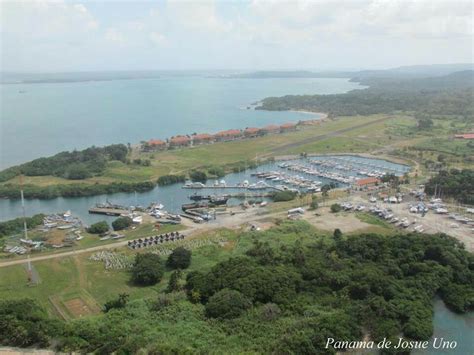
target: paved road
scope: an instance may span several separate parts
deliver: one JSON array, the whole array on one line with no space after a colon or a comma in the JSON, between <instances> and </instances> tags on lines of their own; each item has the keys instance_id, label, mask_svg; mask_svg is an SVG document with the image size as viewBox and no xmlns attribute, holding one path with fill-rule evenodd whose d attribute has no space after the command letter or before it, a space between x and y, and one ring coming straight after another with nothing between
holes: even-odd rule
<instances>
[{"instance_id":1,"label":"paved road","mask_svg":"<svg viewBox=\"0 0 474 355\"><path fill-rule=\"evenodd\" d=\"M282 146L277 147L274 149L272 149L272 153L276 153L283 152L296 147L312 143L342 134L348 132L352 130L361 128L369 126L383 121L392 118L391 116L387 116L373 121L367 122L342 129L334 131L324 134L318 135L308 138L302 140L294 143L290 143ZM354 120L358 120L355 117Z\"/></svg>"}]
</instances>

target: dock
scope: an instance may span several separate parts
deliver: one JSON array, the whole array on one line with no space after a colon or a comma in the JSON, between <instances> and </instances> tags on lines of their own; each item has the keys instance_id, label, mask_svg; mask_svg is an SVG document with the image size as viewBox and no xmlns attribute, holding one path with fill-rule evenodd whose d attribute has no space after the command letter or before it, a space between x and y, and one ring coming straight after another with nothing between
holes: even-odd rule
<instances>
[{"instance_id":1,"label":"dock","mask_svg":"<svg viewBox=\"0 0 474 355\"><path fill-rule=\"evenodd\" d=\"M91 214L99 214L113 216L119 216L123 214L127 214L130 212L129 211L124 209L106 208L92 207L94 208L91 208L87 211Z\"/></svg>"},{"instance_id":2,"label":"dock","mask_svg":"<svg viewBox=\"0 0 474 355\"><path fill-rule=\"evenodd\" d=\"M203 189L236 189L249 190L251 191L255 189L250 188L247 186L234 185L230 186L229 185L221 186L208 185L200 187L192 187L184 185L181 187L184 189L202 190ZM271 189L281 191L280 189L275 186L269 185L261 189Z\"/></svg>"}]
</instances>

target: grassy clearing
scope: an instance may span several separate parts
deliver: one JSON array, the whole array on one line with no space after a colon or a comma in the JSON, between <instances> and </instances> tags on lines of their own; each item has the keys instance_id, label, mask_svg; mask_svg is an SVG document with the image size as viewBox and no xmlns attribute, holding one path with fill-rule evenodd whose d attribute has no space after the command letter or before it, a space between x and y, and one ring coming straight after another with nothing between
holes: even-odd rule
<instances>
[{"instance_id":1,"label":"grassy clearing","mask_svg":"<svg viewBox=\"0 0 474 355\"><path fill-rule=\"evenodd\" d=\"M357 212L355 215L360 221L376 226L382 227L385 229L392 229L393 227L389 223L378 217L370 214L361 212Z\"/></svg>"},{"instance_id":2,"label":"grassy clearing","mask_svg":"<svg viewBox=\"0 0 474 355\"><path fill-rule=\"evenodd\" d=\"M49 176L29 177L25 178L25 184L31 184L41 186L76 183L101 184L120 181L125 182L132 182L150 180L155 180L159 177L168 174L182 174L194 169L213 166L230 166L237 163L247 161L254 161L256 157L270 157L275 155L274 151L283 146L294 144L298 145L298 142L343 129L347 129L365 123L370 123L386 116L380 115L349 117L342 117L332 121L327 121L319 125L306 126L299 131L261 137L250 140L244 140L206 145L160 152L145 153L136 151L132 153L133 158L147 159L151 160L151 166L127 165L120 162L110 162L102 176L79 181L75 181ZM305 152L322 153L349 151L361 151L375 147L369 144L348 138L343 139L343 144L338 143L338 139L331 138L329 143L317 143L299 147L293 147L282 154ZM5 183L19 184L18 179L16 178Z\"/></svg>"},{"instance_id":3,"label":"grassy clearing","mask_svg":"<svg viewBox=\"0 0 474 355\"><path fill-rule=\"evenodd\" d=\"M106 301L115 297L120 293L128 293L131 299L143 298L147 299L155 297L166 288L171 271L168 270L160 283L151 287L136 287L129 283L129 272L121 270L105 270L102 262L89 260L90 254L80 254L73 257L59 258L35 262L34 265L42 281L36 286L27 286L27 274L24 267L20 265L0 268L0 299L7 299L20 297L28 297L38 300L48 311L51 315L59 316L53 303L59 304L63 310L65 302L72 299L80 298L97 311ZM224 229L207 232L197 237L216 238L223 238L226 242L225 246L213 245L204 246L193 250L192 264L187 272L194 270L207 270L217 263L232 257L242 255L251 247L255 238L265 241L274 247L289 246L299 239L303 243L311 243L315 241L317 236L327 236L326 232L318 231L309 224L303 221L290 223L285 222L265 232L246 232ZM129 254L135 253L125 248L118 250Z\"/></svg>"}]
</instances>

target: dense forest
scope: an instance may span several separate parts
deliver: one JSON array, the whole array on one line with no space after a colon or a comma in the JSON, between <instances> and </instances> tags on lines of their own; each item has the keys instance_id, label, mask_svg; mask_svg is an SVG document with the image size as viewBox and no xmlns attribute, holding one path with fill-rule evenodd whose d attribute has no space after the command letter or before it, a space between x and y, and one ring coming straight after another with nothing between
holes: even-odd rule
<instances>
[{"instance_id":1,"label":"dense forest","mask_svg":"<svg viewBox=\"0 0 474 355\"><path fill-rule=\"evenodd\" d=\"M449 171L441 171L435 176L430 179L425 186L425 189L428 194L443 197L452 197L462 203L474 205L474 170L466 169L461 170L453 169Z\"/></svg>"},{"instance_id":2,"label":"dense forest","mask_svg":"<svg viewBox=\"0 0 474 355\"><path fill-rule=\"evenodd\" d=\"M318 236L310 226L302 222L283 222L279 226L259 234L244 256L232 257L204 270L195 270L182 275L182 290L175 286L153 299L128 300L127 295L117 295L119 299L107 302L102 315L73 320L67 323L52 319L32 300L0 300L0 344L14 346L49 346L65 352L134 353L140 350L149 353L219 353L334 354L336 349L325 347L328 336L342 341L362 339L365 335L375 341L386 337L393 340L401 336L414 340L429 339L433 333L433 297L440 296L451 310L462 313L474 309L474 256L465 251L460 243L445 235L404 234L387 237L374 234L366 234L346 236L336 233L333 238ZM276 248L266 243L283 236L294 236L296 241L293 245ZM160 262L164 268L165 262L155 255L155 263L140 265L140 274ZM171 280L177 285L181 272L176 272ZM313 240L303 244L299 238L304 236ZM251 238L257 235L249 232L241 237ZM386 353L396 353L393 349Z\"/></svg>"},{"instance_id":3,"label":"dense forest","mask_svg":"<svg viewBox=\"0 0 474 355\"><path fill-rule=\"evenodd\" d=\"M410 111L427 114L434 114L455 115L469 117L474 116L474 71L464 71L450 74L442 77L409 79L381 78L355 78L351 79L371 87L360 90L354 90L344 94L322 95L289 95L281 97L266 97L256 109L277 111L288 110L302 110L327 113L331 116L343 116L364 115L382 113L390 114L399 111Z\"/></svg>"},{"instance_id":4,"label":"dense forest","mask_svg":"<svg viewBox=\"0 0 474 355\"><path fill-rule=\"evenodd\" d=\"M120 143L103 147L91 147L80 151L62 152L50 157L41 158L16 166L6 169L0 172L0 182L5 182L21 174L28 176L44 176L51 175L73 180L79 180L103 173L108 161L116 160L126 162L126 158L128 151L128 147Z\"/></svg>"}]
</instances>

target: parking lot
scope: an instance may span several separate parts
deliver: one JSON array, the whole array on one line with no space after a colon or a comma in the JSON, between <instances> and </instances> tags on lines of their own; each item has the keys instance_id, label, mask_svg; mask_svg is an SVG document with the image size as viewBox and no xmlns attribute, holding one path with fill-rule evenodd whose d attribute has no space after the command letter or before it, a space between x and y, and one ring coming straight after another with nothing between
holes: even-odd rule
<instances>
[{"instance_id":1,"label":"parking lot","mask_svg":"<svg viewBox=\"0 0 474 355\"><path fill-rule=\"evenodd\" d=\"M340 200L339 204L349 203L353 205L354 210L359 206L364 206L363 211L376 214L376 211L371 212L370 209L380 211L382 215L386 216L385 220L392 223L402 229L409 231L417 231L430 234L439 233L444 233L456 238L464 244L467 250L474 251L474 226L472 217L469 217L467 213L463 214L458 214L459 217L465 216L470 222L461 222L454 219L452 213L448 213L440 214L429 208L426 214L410 212L411 207L416 206L419 202L409 197L403 199L402 203L391 203L378 199L374 203L365 198L360 196L353 196Z\"/></svg>"}]
</instances>

